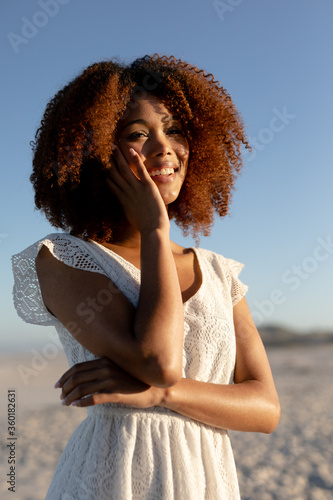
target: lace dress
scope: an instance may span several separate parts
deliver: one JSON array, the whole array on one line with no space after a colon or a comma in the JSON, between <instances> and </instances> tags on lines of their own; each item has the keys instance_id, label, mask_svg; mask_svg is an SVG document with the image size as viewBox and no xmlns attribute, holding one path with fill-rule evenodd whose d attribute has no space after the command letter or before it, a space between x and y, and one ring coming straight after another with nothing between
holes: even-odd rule
<instances>
[{"instance_id":1,"label":"lace dress","mask_svg":"<svg viewBox=\"0 0 333 500\"><path fill-rule=\"evenodd\" d=\"M138 409L118 404L104 404L87 408L87 417L73 433L61 457L45 500L235 500L240 498L234 459L227 431L214 428L160 407ZM184 305L185 329L183 356L183 376L195 380L221 384L233 384L235 357L235 339L232 308L246 293L247 287L238 280L238 275L243 265L207 250L194 249L202 272L202 286ZM35 258L42 245L46 245L53 255L67 265L75 268L106 275L135 307L138 302L140 283L140 270L102 245L66 234L50 234L12 258L14 277L14 304L19 315L25 322L43 325L54 325L58 333L70 366L76 363L96 359L95 355L80 345L59 321L47 311L42 300L35 268ZM115 290L101 291L98 301L107 304Z\"/></svg>"}]
</instances>

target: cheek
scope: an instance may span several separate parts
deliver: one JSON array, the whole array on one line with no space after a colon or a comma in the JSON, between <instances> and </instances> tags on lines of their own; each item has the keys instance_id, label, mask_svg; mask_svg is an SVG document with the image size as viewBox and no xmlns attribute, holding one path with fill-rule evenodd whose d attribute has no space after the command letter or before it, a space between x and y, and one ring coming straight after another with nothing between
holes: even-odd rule
<instances>
[{"instance_id":1,"label":"cheek","mask_svg":"<svg viewBox=\"0 0 333 500\"><path fill-rule=\"evenodd\" d=\"M134 166L132 157L129 151L130 147L134 147L133 148L137 153L139 153L141 159L144 164L145 162L145 158L141 151L142 148L138 145L131 146L127 145L126 146L117 144L120 149L123 155L125 160L136 177L138 176L136 167Z\"/></svg>"},{"instance_id":2,"label":"cheek","mask_svg":"<svg viewBox=\"0 0 333 500\"><path fill-rule=\"evenodd\" d=\"M187 169L189 157L189 148L186 146L181 146L183 147L179 148L178 155L180 159L186 168Z\"/></svg>"},{"instance_id":3,"label":"cheek","mask_svg":"<svg viewBox=\"0 0 333 500\"><path fill-rule=\"evenodd\" d=\"M178 154L179 156L184 162L188 160L189 156L189 146L188 141L184 138L178 145Z\"/></svg>"},{"instance_id":4,"label":"cheek","mask_svg":"<svg viewBox=\"0 0 333 500\"><path fill-rule=\"evenodd\" d=\"M131 167L133 171L133 169L132 165L133 161L132 157L129 151L130 148L133 148L140 156L143 161L145 159L143 155L141 150L142 150L141 146L137 144L133 145L125 144L118 143L118 146L122 153L126 161Z\"/></svg>"},{"instance_id":5,"label":"cheek","mask_svg":"<svg viewBox=\"0 0 333 500\"><path fill-rule=\"evenodd\" d=\"M143 144L136 141L135 143L131 143L123 144L121 147L123 153L128 163L131 163L132 159L132 157L129 151L130 148L133 148L140 156L143 161L145 159L144 150L144 146Z\"/></svg>"}]
</instances>

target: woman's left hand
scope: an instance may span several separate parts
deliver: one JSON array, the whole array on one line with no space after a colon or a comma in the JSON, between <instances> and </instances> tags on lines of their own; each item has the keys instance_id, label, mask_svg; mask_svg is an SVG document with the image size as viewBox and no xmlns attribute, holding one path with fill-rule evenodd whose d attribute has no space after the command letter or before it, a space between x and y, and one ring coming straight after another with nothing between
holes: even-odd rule
<instances>
[{"instance_id":1,"label":"woman's left hand","mask_svg":"<svg viewBox=\"0 0 333 500\"><path fill-rule=\"evenodd\" d=\"M139 408L147 408L158 405L162 402L164 395L164 389L150 386L133 377L119 367L108 358L104 357L94 360L76 364L66 371L55 385L56 388L62 388L61 398L62 404L83 407L91 406L106 403L117 403Z\"/></svg>"}]
</instances>

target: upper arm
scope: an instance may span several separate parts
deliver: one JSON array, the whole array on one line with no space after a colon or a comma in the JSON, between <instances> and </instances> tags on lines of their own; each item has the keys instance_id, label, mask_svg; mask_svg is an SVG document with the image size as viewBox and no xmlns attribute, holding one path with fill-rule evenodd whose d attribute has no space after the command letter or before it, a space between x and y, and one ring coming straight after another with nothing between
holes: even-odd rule
<instances>
[{"instance_id":1,"label":"upper arm","mask_svg":"<svg viewBox=\"0 0 333 500\"><path fill-rule=\"evenodd\" d=\"M235 383L239 383L250 380L255 380L259 382L263 385L264 390L269 392L273 400L278 403L278 399L269 363L264 346L253 320L245 298L242 298L235 306L233 310L234 321L236 340L236 362L234 379Z\"/></svg>"},{"instance_id":2,"label":"upper arm","mask_svg":"<svg viewBox=\"0 0 333 500\"><path fill-rule=\"evenodd\" d=\"M132 334L132 325L134 314L134 307L106 276L99 273L75 269L66 265L53 256L44 245L39 252L36 259L36 268L40 285L42 297L45 305L52 314L57 317L60 321L81 345L97 356L105 356L117 363L120 367L136 376L138 375L136 368L138 359L134 336Z\"/></svg>"}]
</instances>

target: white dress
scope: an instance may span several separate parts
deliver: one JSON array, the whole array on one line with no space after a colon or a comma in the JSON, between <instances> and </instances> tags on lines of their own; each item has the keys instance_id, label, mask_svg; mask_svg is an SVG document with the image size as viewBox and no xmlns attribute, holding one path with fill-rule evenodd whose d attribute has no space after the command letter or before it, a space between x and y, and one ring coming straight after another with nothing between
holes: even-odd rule
<instances>
[{"instance_id":1,"label":"white dress","mask_svg":"<svg viewBox=\"0 0 333 500\"><path fill-rule=\"evenodd\" d=\"M240 498L235 464L227 430L221 430L201 423L161 407L139 409L117 404L104 404L88 408L87 417L73 433L61 457L45 500L235 500ZM222 384L233 384L235 358L235 339L232 308L246 293L247 287L237 279L243 265L207 250L194 249L202 272L202 286L184 305L185 329L183 356L183 377L201 381ZM135 307L138 301L140 285L140 270L102 245L66 234L50 234L12 258L14 277L14 303L20 317L26 322L43 325L55 325L70 365L97 358L93 354L79 344L60 322L48 312L43 303L35 268L35 258L42 245L46 245L53 255L68 266L105 275L120 289ZM111 292L104 291L99 298L100 302L111 300Z\"/></svg>"}]
</instances>

